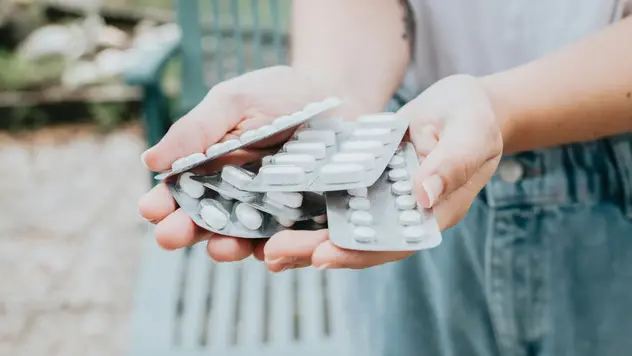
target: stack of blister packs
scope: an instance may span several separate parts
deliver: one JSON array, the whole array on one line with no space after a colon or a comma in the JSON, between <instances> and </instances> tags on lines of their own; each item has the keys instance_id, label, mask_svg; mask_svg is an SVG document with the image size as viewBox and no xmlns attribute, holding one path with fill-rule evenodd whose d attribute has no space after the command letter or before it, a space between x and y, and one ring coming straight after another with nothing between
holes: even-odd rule
<instances>
[{"instance_id":1,"label":"stack of blister packs","mask_svg":"<svg viewBox=\"0 0 632 356\"><path fill-rule=\"evenodd\" d=\"M412 192L412 177L419 164L413 145L402 141L409 124L408 120L396 119L392 112L365 116L349 121L327 116L327 112L341 104L337 98L329 98L323 101L309 104L301 111L277 118L269 125L245 132L239 138L212 145L205 153L197 153L177 160L170 171L158 175L157 179L164 180L181 208L202 228L219 234L243 238L267 238L282 230L315 230L328 228L330 241L339 247L355 250L386 251L405 251L431 248L440 244L441 236L437 223L430 211L418 206ZM258 162L241 166L228 164L214 169L214 173L196 174L197 168L239 149L244 148L280 132L295 130L293 135L276 154L264 157Z\"/></svg>"}]
</instances>

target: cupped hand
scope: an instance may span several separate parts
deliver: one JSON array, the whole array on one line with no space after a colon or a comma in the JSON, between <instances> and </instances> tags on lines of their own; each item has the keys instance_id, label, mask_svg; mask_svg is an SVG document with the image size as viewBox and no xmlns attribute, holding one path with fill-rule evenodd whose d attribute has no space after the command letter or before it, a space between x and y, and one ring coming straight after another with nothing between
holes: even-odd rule
<instances>
[{"instance_id":1,"label":"cupped hand","mask_svg":"<svg viewBox=\"0 0 632 356\"><path fill-rule=\"evenodd\" d=\"M414 191L420 205L433 209L441 230L452 227L463 218L477 195L490 179L495 171L502 155L503 145L499 123L484 87L480 80L471 76L457 75L440 80L398 111L397 116L411 120L409 136L422 162L414 178ZM269 269L276 272L287 269L312 265L318 268L345 268L360 269L395 261L408 257L413 252L367 252L344 250L332 244L328 239L328 230L310 232L284 231L272 237L266 245L258 248L257 255L263 254Z\"/></svg>"},{"instance_id":2,"label":"cupped hand","mask_svg":"<svg viewBox=\"0 0 632 356\"><path fill-rule=\"evenodd\" d=\"M219 84L213 87L201 103L185 116L173 124L169 131L160 142L146 151L142 157L144 164L153 171L159 172L168 170L176 159L195 153L204 152L212 144L239 136L241 132L268 124L275 118L302 109L307 103L323 99L332 94L320 87L314 80L303 75L290 67L278 66L251 72ZM155 233L158 243L165 249L179 249L208 239L207 248L210 256L218 261L235 261L248 257L256 247L248 240L216 235L200 228L177 206L165 184L159 184L139 200L139 209L142 216L149 221L156 224ZM256 150L240 150L221 159L235 164L246 163L258 158ZM248 148L261 148L274 145L287 140L292 133L285 131ZM346 100L343 111L350 112L355 109L353 103Z\"/></svg>"}]
</instances>

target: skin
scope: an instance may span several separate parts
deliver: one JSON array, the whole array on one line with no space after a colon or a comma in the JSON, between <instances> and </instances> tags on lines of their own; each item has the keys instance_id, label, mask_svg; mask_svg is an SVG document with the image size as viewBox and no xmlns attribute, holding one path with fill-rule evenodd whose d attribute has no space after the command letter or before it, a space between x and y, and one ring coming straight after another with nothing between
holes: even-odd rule
<instances>
[{"instance_id":1,"label":"skin","mask_svg":"<svg viewBox=\"0 0 632 356\"><path fill-rule=\"evenodd\" d=\"M494 173L502 154L592 139L632 131L632 45L632 20L625 20L575 44L534 62L483 78L455 75L439 81L401 109L398 115L412 119L409 136L423 161L415 177L415 195L422 206L433 207L442 230L451 227L463 218L476 196ZM292 67L275 67L247 74L214 87L200 105L176 123L162 141L143 155L143 161L151 170L166 170L175 159L196 152L203 152L206 147L250 127L258 127L275 117L298 109L307 102L335 94L347 102L338 114L351 118L363 113L381 111L401 80L409 60L412 36L406 8L401 1L383 0L368 3L362 0L324 0L316 1L298 0L294 6L294 39ZM329 242L327 230L306 232L284 231L274 236L265 243L253 244L249 241L209 234L196 227L176 206L163 184L159 185L141 199L139 206L142 216L157 224L156 235L159 244L168 249L177 249L208 239L208 254L217 261L236 261L253 254L275 272L312 265L318 268L364 268L399 260L412 255L407 252L363 252L340 249ZM255 149L236 153L243 161L257 156ZM287 134L269 140L259 147L277 144L287 138ZM320 18L328 18L327 26L321 26Z\"/></svg>"}]
</instances>

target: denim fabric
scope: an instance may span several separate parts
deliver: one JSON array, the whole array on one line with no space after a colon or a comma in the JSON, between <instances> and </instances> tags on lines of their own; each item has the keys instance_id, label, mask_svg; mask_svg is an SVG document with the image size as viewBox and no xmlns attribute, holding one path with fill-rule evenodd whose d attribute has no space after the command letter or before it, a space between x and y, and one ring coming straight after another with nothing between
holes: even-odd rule
<instances>
[{"instance_id":1,"label":"denim fabric","mask_svg":"<svg viewBox=\"0 0 632 356\"><path fill-rule=\"evenodd\" d=\"M484 190L460 224L444 233L444 242L436 249L420 252L403 261L358 272L349 272L348 310L351 317L349 330L354 347L353 355L486 356L490 355L597 356L632 355L632 135L526 153L503 158L519 163L525 173L518 181L510 182L496 175Z\"/></svg>"}]
</instances>

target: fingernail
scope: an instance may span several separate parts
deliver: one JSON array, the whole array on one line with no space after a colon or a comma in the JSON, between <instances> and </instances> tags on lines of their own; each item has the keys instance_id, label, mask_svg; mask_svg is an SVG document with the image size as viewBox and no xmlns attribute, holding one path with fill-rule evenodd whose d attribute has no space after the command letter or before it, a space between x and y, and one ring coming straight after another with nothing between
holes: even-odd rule
<instances>
[{"instance_id":1,"label":"fingernail","mask_svg":"<svg viewBox=\"0 0 632 356\"><path fill-rule=\"evenodd\" d=\"M149 169L149 168L145 160L145 158L147 154L150 151L148 150L147 150L141 154L141 161L144 166L148 169Z\"/></svg>"},{"instance_id":2,"label":"fingernail","mask_svg":"<svg viewBox=\"0 0 632 356\"><path fill-rule=\"evenodd\" d=\"M314 266L316 270L321 271L326 269L330 269L332 266L332 264L328 263L326 263L319 266Z\"/></svg>"},{"instance_id":3,"label":"fingernail","mask_svg":"<svg viewBox=\"0 0 632 356\"><path fill-rule=\"evenodd\" d=\"M299 259L296 257L280 257L282 258L272 259L265 258L265 263L268 264L287 264L295 261Z\"/></svg>"},{"instance_id":4,"label":"fingernail","mask_svg":"<svg viewBox=\"0 0 632 356\"><path fill-rule=\"evenodd\" d=\"M443 181L441 177L437 175L433 175L425 180L422 184L422 186L427 195L429 200L427 208L431 208L434 204L443 191L444 187Z\"/></svg>"}]
</instances>

